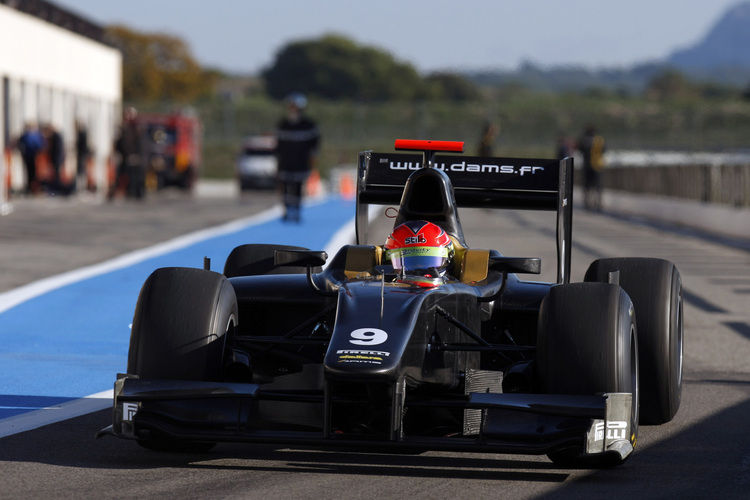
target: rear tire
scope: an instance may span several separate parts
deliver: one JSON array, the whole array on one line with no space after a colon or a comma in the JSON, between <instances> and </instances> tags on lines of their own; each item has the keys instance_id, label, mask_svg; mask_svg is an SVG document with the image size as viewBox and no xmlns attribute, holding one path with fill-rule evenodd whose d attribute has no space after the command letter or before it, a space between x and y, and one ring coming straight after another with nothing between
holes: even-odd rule
<instances>
[{"instance_id":1,"label":"rear tire","mask_svg":"<svg viewBox=\"0 0 750 500\"><path fill-rule=\"evenodd\" d=\"M610 272L619 271L619 284L629 295L635 307L638 326L638 334L641 386L641 424L661 424L671 421L679 410L682 388L683 346L684 335L683 330L682 287L680 274L674 264L666 260L647 258L615 258L598 260L592 263L585 275L585 281L606 282Z\"/></svg>"},{"instance_id":2,"label":"rear tire","mask_svg":"<svg viewBox=\"0 0 750 500\"><path fill-rule=\"evenodd\" d=\"M274 264L274 254L275 250L308 250L307 248L295 246L272 244L246 244L234 248L227 259L224 268L224 275L229 278L240 276L266 275L273 274L306 274L306 267L276 267ZM312 272L320 272L320 268L314 268Z\"/></svg>"},{"instance_id":3,"label":"rear tire","mask_svg":"<svg viewBox=\"0 0 750 500\"><path fill-rule=\"evenodd\" d=\"M632 393L631 432L631 444L635 444L638 428L638 407L639 399L638 376L638 353L634 309L632 303L626 293L619 286L600 283L576 283L554 286L542 303L540 310L537 345L537 375L540 386L540 392L552 394L590 395L612 392ZM582 446L558 451L548 455L553 462L564 467L602 468L621 464L623 460L607 455L584 456Z\"/></svg>"},{"instance_id":4,"label":"rear tire","mask_svg":"<svg viewBox=\"0 0 750 500\"><path fill-rule=\"evenodd\" d=\"M224 275L200 269L183 268L161 268L151 274L142 287L136 307L131 335L127 372L145 379L158 379L212 381L221 381L225 343L237 324L238 308L236 296L233 288ZM213 447L215 443L195 443L178 441L153 433L147 438L138 439L139 444L147 448L162 451L203 452Z\"/></svg>"}]
</instances>

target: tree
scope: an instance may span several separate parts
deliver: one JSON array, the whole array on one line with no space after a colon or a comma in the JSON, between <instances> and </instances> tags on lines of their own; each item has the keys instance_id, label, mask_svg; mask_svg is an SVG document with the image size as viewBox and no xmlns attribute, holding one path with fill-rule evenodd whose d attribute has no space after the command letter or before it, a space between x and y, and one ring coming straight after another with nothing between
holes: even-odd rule
<instances>
[{"instance_id":1,"label":"tree","mask_svg":"<svg viewBox=\"0 0 750 500\"><path fill-rule=\"evenodd\" d=\"M425 78L427 97L432 98L444 99L454 101L466 101L475 100L480 98L480 92L476 84L457 74L451 73L440 72L429 75Z\"/></svg>"},{"instance_id":2,"label":"tree","mask_svg":"<svg viewBox=\"0 0 750 500\"><path fill-rule=\"evenodd\" d=\"M126 101L136 100L141 101L170 100L182 102L189 102L210 92L217 79L217 73L203 70L193 57L186 42L174 36L162 34L141 33L121 25L114 25L106 28L106 39L121 51L123 59L123 96Z\"/></svg>"},{"instance_id":3,"label":"tree","mask_svg":"<svg viewBox=\"0 0 750 500\"><path fill-rule=\"evenodd\" d=\"M373 47L359 46L348 38L338 35L326 35L319 39L293 42L282 48L276 56L275 62L263 72L267 90L271 97L280 99L294 90L329 99L349 98L366 100L409 99L417 97L423 82L414 67L409 64L396 61L391 54Z\"/></svg>"},{"instance_id":4,"label":"tree","mask_svg":"<svg viewBox=\"0 0 750 500\"><path fill-rule=\"evenodd\" d=\"M656 74L649 82L646 87L645 92L646 97L658 100L668 100L688 97L692 97L696 95L696 89L680 71L670 68Z\"/></svg>"}]
</instances>

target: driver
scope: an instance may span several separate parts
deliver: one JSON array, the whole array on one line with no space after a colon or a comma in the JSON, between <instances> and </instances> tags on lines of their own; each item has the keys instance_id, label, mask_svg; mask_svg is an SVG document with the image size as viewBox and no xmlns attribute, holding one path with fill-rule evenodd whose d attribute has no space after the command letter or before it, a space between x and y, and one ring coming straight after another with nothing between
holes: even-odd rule
<instances>
[{"instance_id":1,"label":"driver","mask_svg":"<svg viewBox=\"0 0 750 500\"><path fill-rule=\"evenodd\" d=\"M386 259L390 260L393 267L399 274L399 281L409 282L424 287L437 287L449 279L447 272L448 267L452 264L454 253L453 243L447 233L436 224L422 220L406 222L396 227L388 238L384 246Z\"/></svg>"}]
</instances>

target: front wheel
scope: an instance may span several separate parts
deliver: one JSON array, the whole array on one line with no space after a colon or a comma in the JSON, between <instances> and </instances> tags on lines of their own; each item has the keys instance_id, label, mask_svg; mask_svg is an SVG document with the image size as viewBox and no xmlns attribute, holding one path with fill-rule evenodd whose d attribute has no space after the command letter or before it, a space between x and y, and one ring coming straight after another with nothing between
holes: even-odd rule
<instances>
[{"instance_id":1,"label":"front wheel","mask_svg":"<svg viewBox=\"0 0 750 500\"><path fill-rule=\"evenodd\" d=\"M619 284L627 293L635 306L638 329L640 372L642 392L641 401L641 422L645 424L661 424L671 421L677 413L681 402L683 355L683 317L681 276L675 265L667 260L650 258L612 258L594 261L586 272L584 281L606 282L610 272L619 271Z\"/></svg>"},{"instance_id":2,"label":"front wheel","mask_svg":"<svg viewBox=\"0 0 750 500\"><path fill-rule=\"evenodd\" d=\"M237 324L238 312L237 299L233 288L224 275L202 269L182 268L161 268L151 274L142 287L135 310L128 359L128 372L144 379L156 379L216 381L221 380L225 343ZM212 447L212 443L180 442L153 432L146 438L142 438L137 441L146 448L164 451L206 451Z\"/></svg>"},{"instance_id":3,"label":"front wheel","mask_svg":"<svg viewBox=\"0 0 750 500\"><path fill-rule=\"evenodd\" d=\"M575 283L554 286L542 302L539 319L537 345L537 375L541 391L550 394L592 395L615 392L632 394L631 427L630 443L635 446L638 428L639 386L638 381L638 350L634 309L631 300L619 286L602 283ZM583 455L583 446L559 450L548 455L553 462L564 467L577 467L598 468L619 465L623 460L611 455Z\"/></svg>"}]
</instances>

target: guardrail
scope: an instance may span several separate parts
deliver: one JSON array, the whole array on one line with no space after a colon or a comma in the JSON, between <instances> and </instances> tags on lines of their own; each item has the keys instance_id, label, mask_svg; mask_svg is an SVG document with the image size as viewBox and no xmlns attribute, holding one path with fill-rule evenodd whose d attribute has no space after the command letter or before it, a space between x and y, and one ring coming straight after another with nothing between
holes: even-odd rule
<instances>
[{"instance_id":1,"label":"guardrail","mask_svg":"<svg viewBox=\"0 0 750 500\"><path fill-rule=\"evenodd\" d=\"M604 189L623 191L630 193L664 196L736 207L750 207L750 164L738 165L685 165L663 166L609 166L602 173L602 185ZM581 184L583 175L577 175L577 184Z\"/></svg>"}]
</instances>

